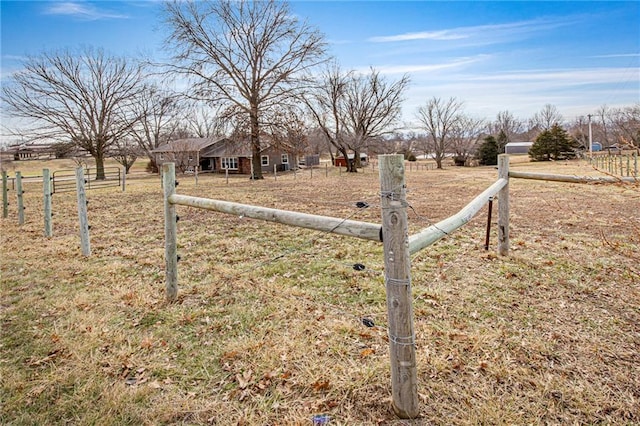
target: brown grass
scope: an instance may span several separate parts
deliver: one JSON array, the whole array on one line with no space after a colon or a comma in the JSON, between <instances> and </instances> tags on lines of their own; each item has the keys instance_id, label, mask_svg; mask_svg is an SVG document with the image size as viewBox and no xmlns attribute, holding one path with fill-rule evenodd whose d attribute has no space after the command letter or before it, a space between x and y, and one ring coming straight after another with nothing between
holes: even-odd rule
<instances>
[{"instance_id":1,"label":"brown grass","mask_svg":"<svg viewBox=\"0 0 640 426\"><path fill-rule=\"evenodd\" d=\"M215 424L310 425L315 414L328 413L332 425L425 424L632 424L640 422L640 265L640 189L633 185L583 185L517 180L511 182L511 255L504 258L495 256L495 223L489 252L483 249L487 209L467 226L413 257L412 269L421 419L398 421L391 412L382 249L379 244L187 208L179 207L179 301L166 305L164 297L162 194L158 177L131 180L125 194L112 187L88 192L92 257L81 257L74 192L53 195L54 237L44 238L40 183L25 184L26 224L18 226L13 192L9 217L1 222L2 328L0 375L2 383L0 424ZM379 223L377 171L349 175L332 170L327 178L323 171L310 178L309 172L250 182L244 177L232 178L227 186L221 176L201 175L197 187L192 176L180 177L179 193ZM407 173L411 233L453 214L496 179L495 168L450 168ZM597 173L582 162L513 164L516 169L581 175ZM14 163L26 175L41 171L42 163ZM377 326L365 328L361 318L371 318ZM355 202L366 201L371 208L356 209ZM365 271L354 271L353 263L365 264ZM57 162L44 165L55 171Z\"/></svg>"}]
</instances>

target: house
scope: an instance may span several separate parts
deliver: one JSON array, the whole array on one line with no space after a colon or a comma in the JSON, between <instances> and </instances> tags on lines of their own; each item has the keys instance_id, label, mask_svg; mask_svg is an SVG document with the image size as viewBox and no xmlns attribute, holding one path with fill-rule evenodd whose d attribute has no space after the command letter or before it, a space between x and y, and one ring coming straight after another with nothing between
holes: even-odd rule
<instances>
[{"instance_id":1,"label":"house","mask_svg":"<svg viewBox=\"0 0 640 426\"><path fill-rule=\"evenodd\" d=\"M337 156L334 160L334 166L339 167L345 167L347 166L347 162L345 160L344 156ZM361 166L366 166L368 163L368 158L367 154L363 153L360 153L360 162ZM352 153L348 153L348 158L350 162L354 160L355 156L356 155Z\"/></svg>"},{"instance_id":2,"label":"house","mask_svg":"<svg viewBox=\"0 0 640 426\"><path fill-rule=\"evenodd\" d=\"M153 150L158 166L165 162L175 162L177 171L184 172L193 171L197 165L199 171L220 172L225 172L241 174L251 174L252 168L252 155L249 141L236 141L226 138L189 138L172 141ZM261 172L269 172L275 169L279 171L290 170L290 160L294 156L283 147L278 147L268 144L263 140L263 148L261 152Z\"/></svg>"},{"instance_id":3,"label":"house","mask_svg":"<svg viewBox=\"0 0 640 426\"><path fill-rule=\"evenodd\" d=\"M528 154L529 150L533 145L533 142L510 142L505 145L505 154Z\"/></svg>"},{"instance_id":4,"label":"house","mask_svg":"<svg viewBox=\"0 0 640 426\"><path fill-rule=\"evenodd\" d=\"M31 160L52 159L56 158L56 151L54 146L50 144L22 144L18 145L9 146L6 152L12 155L14 161L25 160Z\"/></svg>"}]
</instances>

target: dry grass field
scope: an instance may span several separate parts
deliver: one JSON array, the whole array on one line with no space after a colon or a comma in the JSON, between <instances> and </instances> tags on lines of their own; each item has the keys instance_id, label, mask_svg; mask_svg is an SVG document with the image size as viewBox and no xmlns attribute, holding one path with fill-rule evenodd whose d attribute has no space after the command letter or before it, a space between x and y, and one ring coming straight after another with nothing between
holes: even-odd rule
<instances>
[{"instance_id":1,"label":"dry grass field","mask_svg":"<svg viewBox=\"0 0 640 426\"><path fill-rule=\"evenodd\" d=\"M114 187L88 191L92 256L81 256L75 192L53 194L53 238L43 237L42 183L25 183L25 224L18 226L14 191L10 191L9 217L0 221L1 324L0 367L1 425L312 425L313 415L326 414L331 425L640 424L640 188L639 184L585 185L512 179L511 184L511 251L508 257L496 257L497 233L493 223L490 248L485 252L486 208L465 227L412 257L412 277L421 411L418 420L397 420L390 407L390 379L382 248L381 244L178 206L179 295L176 303L165 303L163 206L159 177L131 179L125 193ZM377 170L349 175L334 169L278 176L251 183L245 176L229 179L216 175L181 176L178 193L371 222L380 223L379 184ZM447 168L443 170L413 170L406 173L411 234L455 213L497 178L496 168ZM513 169L580 175L599 175L584 162L532 163L512 163ZM51 161L12 163L24 176L71 166ZM362 318L373 320L375 327L364 327ZM370 208L356 208L357 201L367 202Z\"/></svg>"}]
</instances>

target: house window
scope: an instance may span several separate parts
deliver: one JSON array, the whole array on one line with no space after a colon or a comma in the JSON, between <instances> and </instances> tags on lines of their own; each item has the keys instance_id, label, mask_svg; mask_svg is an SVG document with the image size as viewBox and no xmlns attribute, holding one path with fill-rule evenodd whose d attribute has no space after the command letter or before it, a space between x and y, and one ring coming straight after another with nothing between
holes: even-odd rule
<instances>
[{"instance_id":1,"label":"house window","mask_svg":"<svg viewBox=\"0 0 640 426\"><path fill-rule=\"evenodd\" d=\"M222 157L221 160L221 169L237 170L238 168L238 158L236 157Z\"/></svg>"},{"instance_id":2,"label":"house window","mask_svg":"<svg viewBox=\"0 0 640 426\"><path fill-rule=\"evenodd\" d=\"M261 157L261 165L264 166L269 166L269 156L264 155L262 156Z\"/></svg>"},{"instance_id":3,"label":"house window","mask_svg":"<svg viewBox=\"0 0 640 426\"><path fill-rule=\"evenodd\" d=\"M287 164L289 163L288 158L288 154L284 153L283 153L281 157L281 163L283 164Z\"/></svg>"}]
</instances>

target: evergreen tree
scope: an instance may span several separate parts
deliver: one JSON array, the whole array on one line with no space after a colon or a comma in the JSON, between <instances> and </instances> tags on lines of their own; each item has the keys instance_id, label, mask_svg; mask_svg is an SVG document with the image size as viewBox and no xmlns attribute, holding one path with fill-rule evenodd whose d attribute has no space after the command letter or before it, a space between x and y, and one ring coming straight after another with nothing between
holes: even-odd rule
<instances>
[{"instance_id":1,"label":"evergreen tree","mask_svg":"<svg viewBox=\"0 0 640 426\"><path fill-rule=\"evenodd\" d=\"M530 157L535 161L542 161L557 160L565 158L574 157L575 155L574 149L577 145L576 141L571 138L566 131L556 124L548 130L542 131L535 141L529 152Z\"/></svg>"},{"instance_id":2,"label":"evergreen tree","mask_svg":"<svg viewBox=\"0 0 640 426\"><path fill-rule=\"evenodd\" d=\"M486 136L482 144L479 148L476 157L481 165L496 165L499 152L498 144L494 136Z\"/></svg>"}]
</instances>

